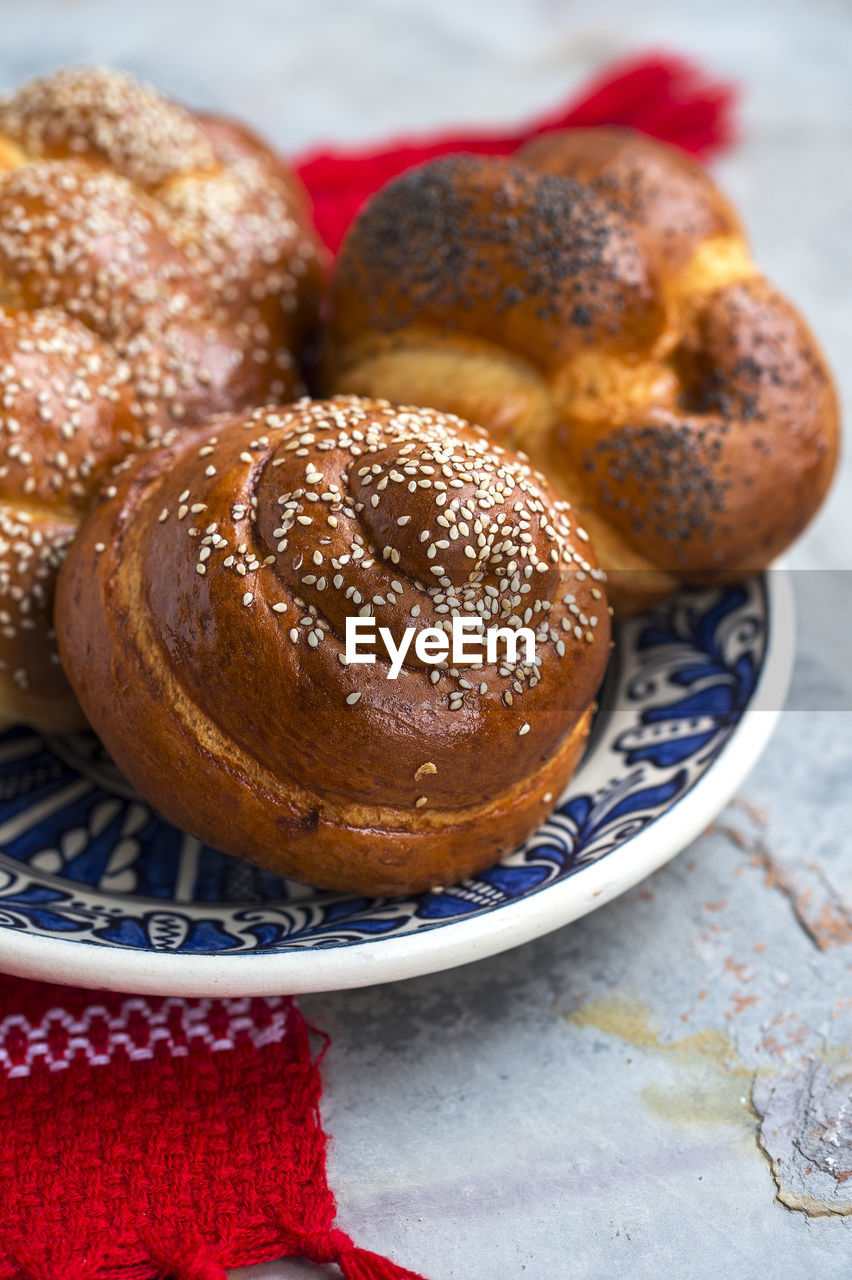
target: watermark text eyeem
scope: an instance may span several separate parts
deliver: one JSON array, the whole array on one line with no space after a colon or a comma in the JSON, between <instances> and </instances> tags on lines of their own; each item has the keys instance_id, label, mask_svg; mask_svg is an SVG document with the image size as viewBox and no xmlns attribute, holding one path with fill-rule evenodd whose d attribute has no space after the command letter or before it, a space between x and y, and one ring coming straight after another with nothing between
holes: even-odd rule
<instances>
[{"instance_id":1,"label":"watermark text eyeem","mask_svg":"<svg viewBox=\"0 0 852 1280\"><path fill-rule=\"evenodd\" d=\"M390 660L387 678L396 680L413 643L415 655L421 663L433 665L450 660L454 666L496 665L499 659L514 665L520 660L528 664L536 663L535 634L531 628L494 626L483 629L481 622L474 618L453 617L451 634L439 627L406 628L397 644L389 628L376 626L376 620L373 616L357 617L348 616L345 623L345 664L372 664L376 662L376 648L380 640Z\"/></svg>"}]
</instances>

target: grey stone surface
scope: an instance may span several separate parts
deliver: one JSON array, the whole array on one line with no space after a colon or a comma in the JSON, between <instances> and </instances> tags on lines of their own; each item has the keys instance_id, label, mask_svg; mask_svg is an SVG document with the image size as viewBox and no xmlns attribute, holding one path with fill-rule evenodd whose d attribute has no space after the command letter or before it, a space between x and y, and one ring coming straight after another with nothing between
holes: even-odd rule
<instances>
[{"instance_id":1,"label":"grey stone surface","mask_svg":"<svg viewBox=\"0 0 852 1280\"><path fill-rule=\"evenodd\" d=\"M831 500L792 556L804 616L792 701L760 766L718 824L670 866L612 905L545 939L469 968L375 989L304 999L304 1009L335 1041L326 1062L325 1120L333 1136L331 1172L343 1224L365 1246L389 1253L435 1280L602 1280L625 1276L698 1280L843 1276L852 1264L849 1089L852 1034L852 677L849 670L849 585L852 562L852 464L847 456ZM843 0L689 3L672 0L513 3L509 0L338 1L246 0L236 5L150 1L132 8L98 0L4 2L0 78L8 83L60 63L95 59L127 66L190 100L244 114L291 150L325 139L355 140L448 123L514 121L555 101L602 60L638 48L667 47L691 53L744 87L743 144L718 169L752 232L759 259L809 315L837 370L844 401L850 403L852 332L852 11ZM256 1271L269 1280L318 1274L303 1263L286 1262Z\"/></svg>"}]
</instances>

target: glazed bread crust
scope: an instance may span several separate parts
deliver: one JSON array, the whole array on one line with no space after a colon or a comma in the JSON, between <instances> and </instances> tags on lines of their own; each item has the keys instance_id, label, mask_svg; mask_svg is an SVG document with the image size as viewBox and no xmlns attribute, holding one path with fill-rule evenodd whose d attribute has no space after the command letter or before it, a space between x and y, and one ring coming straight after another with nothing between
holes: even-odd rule
<instances>
[{"instance_id":1,"label":"glazed bread crust","mask_svg":"<svg viewBox=\"0 0 852 1280\"><path fill-rule=\"evenodd\" d=\"M61 674L52 623L53 578L90 495L122 456L174 426L198 425L212 414L288 398L302 390L299 362L315 335L323 262L297 181L251 132L226 120L197 116L123 75L95 69L73 69L35 81L0 102L0 673L0 721L23 720L49 731L81 724L80 713Z\"/></svg>"},{"instance_id":2,"label":"glazed bread crust","mask_svg":"<svg viewBox=\"0 0 852 1280\"><path fill-rule=\"evenodd\" d=\"M345 240L333 279L334 318L326 375L334 389L422 403L461 413L531 458L576 507L610 576L610 597L618 610L640 609L682 581L747 573L765 567L801 532L822 501L836 463L839 418L833 384L818 345L796 309L759 273L750 256L737 216L705 171L679 151L628 130L575 129L536 140L509 161L465 155L429 163L390 184L368 204Z\"/></svg>"},{"instance_id":3,"label":"glazed bread crust","mask_svg":"<svg viewBox=\"0 0 852 1280\"><path fill-rule=\"evenodd\" d=\"M455 881L496 861L535 829L554 806L582 751L609 650L609 619L599 571L569 508L524 461L492 444L481 430L448 415L349 398L261 410L190 433L118 470L113 493L95 500L60 574L56 623L64 666L89 719L126 776L167 818L207 842L317 886L370 894L408 892ZM398 640L407 627L449 629L458 615L488 626L529 626L536 634L536 663L500 654L495 664L474 667L430 666L410 651L396 681L388 679L388 658L381 647L372 666L345 662L345 619L370 614Z\"/></svg>"}]
</instances>

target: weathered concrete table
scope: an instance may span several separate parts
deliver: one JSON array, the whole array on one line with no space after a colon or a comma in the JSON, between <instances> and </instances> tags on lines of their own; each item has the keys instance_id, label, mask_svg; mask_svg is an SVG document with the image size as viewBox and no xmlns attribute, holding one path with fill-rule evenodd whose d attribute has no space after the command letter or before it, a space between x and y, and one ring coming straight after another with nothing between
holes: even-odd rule
<instances>
[{"instance_id":1,"label":"weathered concrete table","mask_svg":"<svg viewBox=\"0 0 852 1280\"><path fill-rule=\"evenodd\" d=\"M849 669L852 466L847 459L832 500L792 559L805 618L791 704L760 767L719 822L672 865L611 906L534 944L467 969L382 988L304 999L307 1016L331 1031L325 1116L335 1140L330 1164L344 1225L362 1242L440 1280L658 1278L840 1277L852 1269L852 682ZM554 102L603 59L650 45L692 52L745 87L743 143L720 171L751 229L760 262L801 304L828 348L848 403L852 341L852 12L838 1L694 5L673 1L511 4L511 0L420 0L416 3L249 0L229 7L155 0L130 8L99 0L6 2L0 79L9 82L71 60L118 63L199 104L237 110L292 150L318 140L380 137L393 130L464 121L509 121ZM268 1277L314 1276L308 1265L290 1262L258 1270Z\"/></svg>"}]
</instances>

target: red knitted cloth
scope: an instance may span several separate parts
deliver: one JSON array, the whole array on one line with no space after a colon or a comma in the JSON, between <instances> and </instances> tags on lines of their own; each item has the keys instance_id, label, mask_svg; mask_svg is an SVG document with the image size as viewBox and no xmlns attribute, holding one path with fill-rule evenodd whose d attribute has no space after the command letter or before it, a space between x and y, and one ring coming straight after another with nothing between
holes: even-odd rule
<instances>
[{"instance_id":1,"label":"red knitted cloth","mask_svg":"<svg viewBox=\"0 0 852 1280\"><path fill-rule=\"evenodd\" d=\"M299 1254L319 1264L336 1263L347 1280L420 1280L411 1272L360 1248L334 1226L335 1204L326 1179L326 1140L319 1117L320 1076L308 1029L292 999L159 999L113 995L0 977L0 1280L223 1280L225 1268ZM319 154L304 160L300 170L314 199L320 230L334 249L365 196L410 164L457 149L505 154L532 135L569 124L628 123L704 156L730 139L731 90L712 82L678 59L656 57L621 65L596 80L579 99L511 136L450 136L376 151Z\"/></svg>"},{"instance_id":2,"label":"red knitted cloth","mask_svg":"<svg viewBox=\"0 0 852 1280\"><path fill-rule=\"evenodd\" d=\"M5 1280L152 1280L225 1280L225 1268L299 1254L317 1263L337 1263L347 1280L421 1280L415 1274L355 1245L345 1233L334 1228L335 1204L325 1177L326 1140L319 1119L320 1077L307 1026L291 998L181 1000L115 995L0 977L0 1279Z\"/></svg>"},{"instance_id":3,"label":"red knitted cloth","mask_svg":"<svg viewBox=\"0 0 852 1280\"><path fill-rule=\"evenodd\" d=\"M298 170L312 197L317 225L328 246L336 251L350 223L368 196L406 168L458 150L505 156L533 137L556 129L607 124L631 126L705 159L733 141L734 89L729 85L713 80L687 60L667 54L628 59L604 70L573 99L511 133L452 133L438 137L398 140L391 146L383 148L318 150L302 158Z\"/></svg>"}]
</instances>

